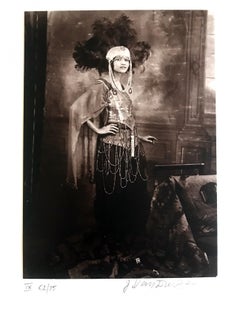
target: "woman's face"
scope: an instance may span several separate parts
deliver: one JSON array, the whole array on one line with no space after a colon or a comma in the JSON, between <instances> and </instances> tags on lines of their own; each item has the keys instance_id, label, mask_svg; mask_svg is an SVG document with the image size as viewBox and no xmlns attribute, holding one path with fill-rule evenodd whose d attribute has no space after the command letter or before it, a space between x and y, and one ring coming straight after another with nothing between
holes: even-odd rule
<instances>
[{"instance_id":1,"label":"woman's face","mask_svg":"<svg viewBox=\"0 0 240 312\"><path fill-rule=\"evenodd\" d=\"M130 61L128 57L120 56L116 56L113 60L113 69L115 72L122 73L126 73L128 71L129 67Z\"/></svg>"}]
</instances>

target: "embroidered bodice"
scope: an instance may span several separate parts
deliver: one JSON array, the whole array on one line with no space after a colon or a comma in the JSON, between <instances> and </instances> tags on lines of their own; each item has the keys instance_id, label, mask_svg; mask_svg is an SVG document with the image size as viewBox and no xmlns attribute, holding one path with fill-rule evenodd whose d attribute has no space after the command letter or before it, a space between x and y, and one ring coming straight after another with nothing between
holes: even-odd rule
<instances>
[{"instance_id":1,"label":"embroidered bodice","mask_svg":"<svg viewBox=\"0 0 240 312\"><path fill-rule=\"evenodd\" d=\"M109 93L109 104L107 108L108 117L107 119L107 123L112 123L123 124L130 128L132 130L134 129L135 125L135 119L133 113L133 107L132 102L128 94L125 92L110 90Z\"/></svg>"}]
</instances>

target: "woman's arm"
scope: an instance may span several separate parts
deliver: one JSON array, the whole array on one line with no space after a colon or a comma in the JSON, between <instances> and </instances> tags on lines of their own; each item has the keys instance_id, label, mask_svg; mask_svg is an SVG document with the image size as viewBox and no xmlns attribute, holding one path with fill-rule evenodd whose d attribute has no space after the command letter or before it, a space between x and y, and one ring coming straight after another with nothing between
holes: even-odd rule
<instances>
[{"instance_id":1,"label":"woman's arm","mask_svg":"<svg viewBox=\"0 0 240 312\"><path fill-rule=\"evenodd\" d=\"M114 124L110 124L101 128L96 127L93 122L92 123L89 119L86 123L88 124L89 128L93 130L96 133L100 135L109 134L116 134L118 131L118 127Z\"/></svg>"},{"instance_id":2,"label":"woman's arm","mask_svg":"<svg viewBox=\"0 0 240 312\"><path fill-rule=\"evenodd\" d=\"M90 128L96 133L99 135L110 134L115 134L118 132L118 128L116 124L110 124L105 126L101 128L96 127L93 122L92 123L89 119L86 123L88 124L89 128ZM158 139L153 136L151 136L147 135L149 136L139 136L139 139L145 142L154 144L157 140Z\"/></svg>"},{"instance_id":3,"label":"woman's arm","mask_svg":"<svg viewBox=\"0 0 240 312\"><path fill-rule=\"evenodd\" d=\"M153 136L148 135L146 136L138 136L140 140L141 140L148 143L152 143L152 144L156 143L157 139L157 138Z\"/></svg>"}]
</instances>

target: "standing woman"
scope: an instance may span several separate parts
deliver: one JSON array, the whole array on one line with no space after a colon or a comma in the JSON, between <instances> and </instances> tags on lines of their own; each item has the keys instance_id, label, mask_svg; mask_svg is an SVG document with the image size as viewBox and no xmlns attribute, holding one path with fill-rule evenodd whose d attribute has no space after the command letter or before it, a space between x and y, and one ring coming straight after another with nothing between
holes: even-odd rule
<instances>
[{"instance_id":1,"label":"standing woman","mask_svg":"<svg viewBox=\"0 0 240 312\"><path fill-rule=\"evenodd\" d=\"M95 216L99 232L109 241L116 243L134 242L135 238L144 235L150 204L147 190L146 161L142 142L154 143L157 139L152 136L139 136L136 127L133 104L131 99L132 89L132 71L133 65L130 50L122 45L110 47L105 55L108 75L101 74L100 78L84 93L74 102L70 109L70 159L70 168L76 187L86 167L94 164L94 180L96 187L94 206ZM93 147L92 152L86 150L85 137L81 134L82 128L88 126L88 146ZM143 42L139 46L143 46Z\"/></svg>"}]
</instances>

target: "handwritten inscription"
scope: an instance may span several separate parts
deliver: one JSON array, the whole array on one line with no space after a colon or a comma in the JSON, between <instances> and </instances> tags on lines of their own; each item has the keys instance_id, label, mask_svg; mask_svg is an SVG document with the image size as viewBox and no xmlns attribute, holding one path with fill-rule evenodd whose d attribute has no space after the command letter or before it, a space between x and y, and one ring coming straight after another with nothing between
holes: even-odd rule
<instances>
[{"instance_id":1,"label":"handwritten inscription","mask_svg":"<svg viewBox=\"0 0 240 312\"><path fill-rule=\"evenodd\" d=\"M183 281L179 280L173 281L169 281L161 279L155 279L153 280L148 280L150 281L144 280L128 280L127 279L126 284L123 289L123 293L126 293L128 289L135 289L143 287L146 288L168 288L172 287L175 288L181 286L187 286L194 285L194 283L190 281Z\"/></svg>"},{"instance_id":2,"label":"handwritten inscription","mask_svg":"<svg viewBox=\"0 0 240 312\"><path fill-rule=\"evenodd\" d=\"M32 291L32 289L33 283L31 282L27 282L29 283L24 283L24 291L29 292L27 291Z\"/></svg>"},{"instance_id":3,"label":"handwritten inscription","mask_svg":"<svg viewBox=\"0 0 240 312\"><path fill-rule=\"evenodd\" d=\"M24 292L38 291L41 292L45 293L54 292L56 289L57 285L48 283L42 283L38 284L31 282L25 282L24 285Z\"/></svg>"}]
</instances>

